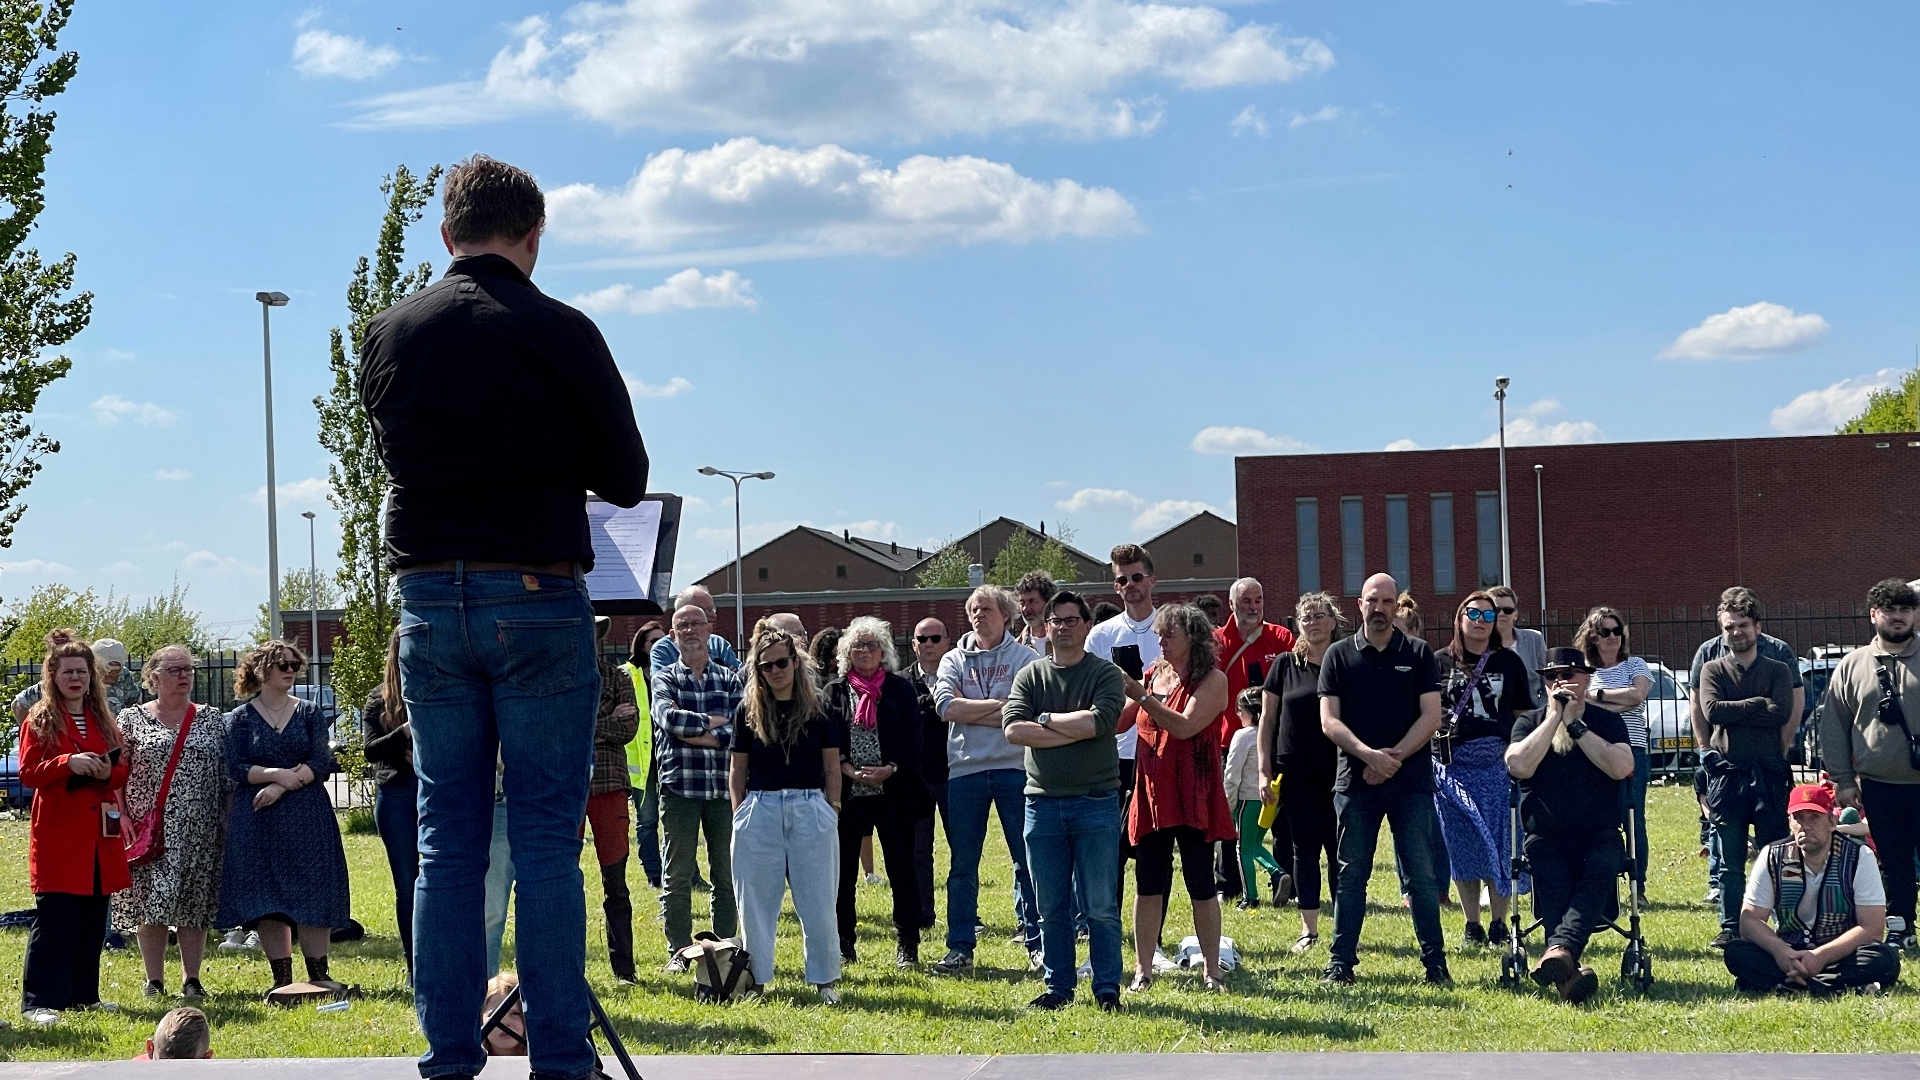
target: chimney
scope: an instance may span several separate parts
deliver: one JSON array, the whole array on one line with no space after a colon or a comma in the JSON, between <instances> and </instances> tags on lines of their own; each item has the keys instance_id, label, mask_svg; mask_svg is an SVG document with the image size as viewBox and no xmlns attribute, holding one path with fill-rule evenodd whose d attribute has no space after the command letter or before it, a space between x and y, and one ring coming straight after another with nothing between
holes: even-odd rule
<instances>
[{"instance_id":1,"label":"chimney","mask_svg":"<svg viewBox=\"0 0 1920 1080\"><path fill-rule=\"evenodd\" d=\"M1043 538L1046 536L1046 528L1044 520L1040 520L1040 532Z\"/></svg>"},{"instance_id":2,"label":"chimney","mask_svg":"<svg viewBox=\"0 0 1920 1080\"><path fill-rule=\"evenodd\" d=\"M899 554L899 550L897 542L890 542L890 550L892 554L897 556Z\"/></svg>"},{"instance_id":3,"label":"chimney","mask_svg":"<svg viewBox=\"0 0 1920 1080\"><path fill-rule=\"evenodd\" d=\"M850 530L843 530L843 540L850 543L851 539Z\"/></svg>"},{"instance_id":4,"label":"chimney","mask_svg":"<svg viewBox=\"0 0 1920 1080\"><path fill-rule=\"evenodd\" d=\"M920 547L916 547L915 550L916 558L925 558L924 553Z\"/></svg>"}]
</instances>

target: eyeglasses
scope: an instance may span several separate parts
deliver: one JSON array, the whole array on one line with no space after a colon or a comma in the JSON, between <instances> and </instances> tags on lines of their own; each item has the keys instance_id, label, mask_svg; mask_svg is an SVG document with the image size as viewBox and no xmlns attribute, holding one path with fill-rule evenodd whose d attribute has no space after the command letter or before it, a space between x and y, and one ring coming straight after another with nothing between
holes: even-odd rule
<instances>
[{"instance_id":1,"label":"eyeglasses","mask_svg":"<svg viewBox=\"0 0 1920 1080\"><path fill-rule=\"evenodd\" d=\"M197 669L197 665L167 665L157 668L158 673L164 676L171 676L192 675Z\"/></svg>"},{"instance_id":2,"label":"eyeglasses","mask_svg":"<svg viewBox=\"0 0 1920 1080\"><path fill-rule=\"evenodd\" d=\"M1063 617L1049 617L1047 621L1049 626L1055 629L1066 629L1085 621L1081 616L1067 616Z\"/></svg>"},{"instance_id":3,"label":"eyeglasses","mask_svg":"<svg viewBox=\"0 0 1920 1080\"><path fill-rule=\"evenodd\" d=\"M280 661L271 665L273 669L285 673L290 673L299 671L303 667L301 663L294 661Z\"/></svg>"},{"instance_id":4,"label":"eyeglasses","mask_svg":"<svg viewBox=\"0 0 1920 1080\"><path fill-rule=\"evenodd\" d=\"M1140 583L1144 581L1148 575L1142 572L1135 572L1130 575L1116 575L1115 579L1115 585L1123 587L1129 583Z\"/></svg>"},{"instance_id":5,"label":"eyeglasses","mask_svg":"<svg viewBox=\"0 0 1920 1080\"><path fill-rule=\"evenodd\" d=\"M929 644L938 643L943 640L943 635L936 635L915 635L915 642L922 644Z\"/></svg>"},{"instance_id":6,"label":"eyeglasses","mask_svg":"<svg viewBox=\"0 0 1920 1080\"><path fill-rule=\"evenodd\" d=\"M1597 637L1604 638L1619 636L1624 636L1624 629L1618 626L1611 626L1601 625L1595 627L1594 632Z\"/></svg>"},{"instance_id":7,"label":"eyeglasses","mask_svg":"<svg viewBox=\"0 0 1920 1080\"><path fill-rule=\"evenodd\" d=\"M1500 615L1505 615L1509 616L1514 615L1517 609L1513 607L1499 607L1497 610Z\"/></svg>"},{"instance_id":8,"label":"eyeglasses","mask_svg":"<svg viewBox=\"0 0 1920 1080\"><path fill-rule=\"evenodd\" d=\"M760 662L756 665L759 671L763 673L773 670L785 670L793 661L794 657L781 657L776 659Z\"/></svg>"},{"instance_id":9,"label":"eyeglasses","mask_svg":"<svg viewBox=\"0 0 1920 1080\"><path fill-rule=\"evenodd\" d=\"M1331 615L1323 611L1312 611L1297 615L1297 621L1301 623L1314 622L1331 619Z\"/></svg>"},{"instance_id":10,"label":"eyeglasses","mask_svg":"<svg viewBox=\"0 0 1920 1080\"><path fill-rule=\"evenodd\" d=\"M1470 622L1484 622L1491 623L1496 621L1500 613L1491 609L1479 609L1469 608L1464 611L1465 618Z\"/></svg>"}]
</instances>

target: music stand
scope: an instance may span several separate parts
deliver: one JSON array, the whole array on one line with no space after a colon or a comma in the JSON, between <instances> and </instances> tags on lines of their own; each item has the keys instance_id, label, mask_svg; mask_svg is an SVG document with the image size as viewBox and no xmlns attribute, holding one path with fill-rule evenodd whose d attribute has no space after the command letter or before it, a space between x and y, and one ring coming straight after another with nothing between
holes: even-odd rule
<instances>
[{"instance_id":1,"label":"music stand","mask_svg":"<svg viewBox=\"0 0 1920 1080\"><path fill-rule=\"evenodd\" d=\"M587 989L593 1019L589 1025L588 1036L591 1046L593 1029L597 1028L603 1033L613 1054L628 1080L643 1080L595 993L589 985ZM503 1027L503 1020L513 1007L521 1001L522 987L515 985L499 1005L494 1008L483 1025L481 1036L483 1048L489 1035L499 1029L524 1048L528 1045L524 1034Z\"/></svg>"}]
</instances>

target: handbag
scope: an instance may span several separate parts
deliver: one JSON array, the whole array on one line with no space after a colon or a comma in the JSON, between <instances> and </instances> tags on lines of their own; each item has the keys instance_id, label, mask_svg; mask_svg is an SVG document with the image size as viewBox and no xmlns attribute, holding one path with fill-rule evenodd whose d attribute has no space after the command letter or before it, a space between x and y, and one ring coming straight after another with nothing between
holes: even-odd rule
<instances>
[{"instance_id":1,"label":"handbag","mask_svg":"<svg viewBox=\"0 0 1920 1080\"><path fill-rule=\"evenodd\" d=\"M129 866L143 866L159 860L165 853L164 832L164 813L171 782L190 733L196 709L190 704L173 747L153 809L148 815L131 821L127 828L127 862Z\"/></svg>"}]
</instances>

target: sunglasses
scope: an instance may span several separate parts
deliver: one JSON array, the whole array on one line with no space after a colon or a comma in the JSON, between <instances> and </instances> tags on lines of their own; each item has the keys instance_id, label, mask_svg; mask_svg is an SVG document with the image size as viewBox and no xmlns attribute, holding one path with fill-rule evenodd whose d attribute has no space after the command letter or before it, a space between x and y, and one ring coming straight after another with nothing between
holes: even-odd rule
<instances>
[{"instance_id":1,"label":"sunglasses","mask_svg":"<svg viewBox=\"0 0 1920 1080\"><path fill-rule=\"evenodd\" d=\"M925 644L940 643L943 639L943 635L916 635L914 640L918 643Z\"/></svg>"},{"instance_id":2,"label":"sunglasses","mask_svg":"<svg viewBox=\"0 0 1920 1080\"><path fill-rule=\"evenodd\" d=\"M1517 609L1513 607L1501 607L1497 609L1499 614L1509 616L1514 615Z\"/></svg>"},{"instance_id":3,"label":"sunglasses","mask_svg":"<svg viewBox=\"0 0 1920 1080\"><path fill-rule=\"evenodd\" d=\"M1604 638L1624 635L1624 631L1621 627L1600 625L1602 626L1596 626L1594 632L1597 637Z\"/></svg>"},{"instance_id":4,"label":"sunglasses","mask_svg":"<svg viewBox=\"0 0 1920 1080\"><path fill-rule=\"evenodd\" d=\"M881 650L880 644L869 640L863 640L852 644L848 646L848 652L860 652Z\"/></svg>"},{"instance_id":5,"label":"sunglasses","mask_svg":"<svg viewBox=\"0 0 1920 1080\"><path fill-rule=\"evenodd\" d=\"M290 673L297 672L302 668L302 663L291 661L280 661L271 665L274 670L285 673Z\"/></svg>"},{"instance_id":6,"label":"sunglasses","mask_svg":"<svg viewBox=\"0 0 1920 1080\"><path fill-rule=\"evenodd\" d=\"M1469 608L1464 611L1465 618L1470 622L1481 622L1494 623L1500 615L1497 611L1489 609L1477 609Z\"/></svg>"},{"instance_id":7,"label":"sunglasses","mask_svg":"<svg viewBox=\"0 0 1920 1080\"><path fill-rule=\"evenodd\" d=\"M759 662L756 666L762 673L774 670L785 670L793 661L793 657L783 657L771 660Z\"/></svg>"},{"instance_id":8,"label":"sunglasses","mask_svg":"<svg viewBox=\"0 0 1920 1080\"><path fill-rule=\"evenodd\" d=\"M1129 583L1140 583L1144 581L1148 575L1142 572L1135 572L1130 575L1118 575L1114 578L1116 586L1124 586Z\"/></svg>"}]
</instances>

